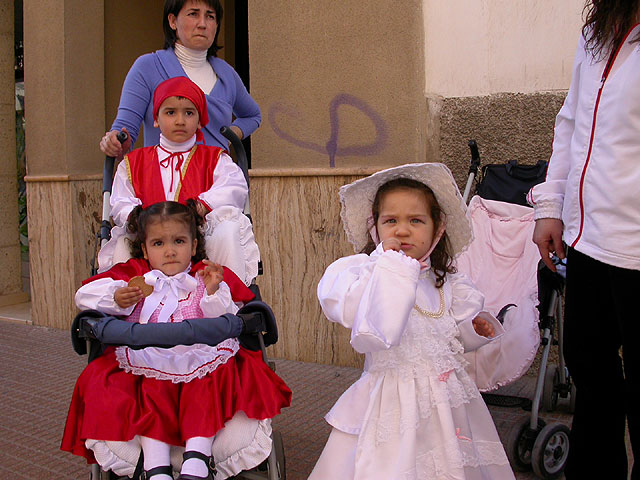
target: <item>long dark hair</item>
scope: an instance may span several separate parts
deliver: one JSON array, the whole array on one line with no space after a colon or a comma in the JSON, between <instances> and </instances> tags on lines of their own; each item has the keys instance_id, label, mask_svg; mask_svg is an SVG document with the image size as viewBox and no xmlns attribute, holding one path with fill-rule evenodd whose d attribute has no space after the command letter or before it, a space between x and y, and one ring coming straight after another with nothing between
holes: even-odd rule
<instances>
[{"instance_id":1,"label":"long dark hair","mask_svg":"<svg viewBox=\"0 0 640 480\"><path fill-rule=\"evenodd\" d=\"M443 211L438 203L434 193L428 186L418 181L407 178L396 178L381 185L376 193L372 206L372 216L373 224L376 225L379 218L380 208L380 204L385 195L390 192L401 189L412 189L417 190L424 194L429 208L429 212L434 224L434 232L438 231L445 216ZM445 231L438 243L430 255L431 267L436 276L436 287L441 287L444 283L445 278L447 273L455 273L456 269L453 265L453 259L449 252L451 251L450 241ZM370 235L368 242L361 253L369 254L375 250L376 246Z\"/></svg>"},{"instance_id":2,"label":"long dark hair","mask_svg":"<svg viewBox=\"0 0 640 480\"><path fill-rule=\"evenodd\" d=\"M163 16L163 28L165 39L163 49L173 48L177 39L176 31L172 29L169 23L168 16L170 14L177 16L184 6L187 0L165 0ZM217 28L213 43L207 52L207 57L217 57L217 51L223 47L218 45L218 37L223 16L223 9L219 0L199 0L213 9L216 16Z\"/></svg>"},{"instance_id":3,"label":"long dark hair","mask_svg":"<svg viewBox=\"0 0 640 480\"><path fill-rule=\"evenodd\" d=\"M636 22L636 17L640 4L640 0L589 0L584 7L585 24L581 30L586 40L586 47L596 59L601 59L607 54L618 48L626 35ZM640 40L640 35L634 38L634 42Z\"/></svg>"},{"instance_id":4,"label":"long dark hair","mask_svg":"<svg viewBox=\"0 0 640 480\"><path fill-rule=\"evenodd\" d=\"M132 257L137 258L144 258L142 247L146 240L147 234L147 226L162 221L170 219L184 223L189 228L192 238L197 240L196 252L192 259L192 263L196 263L206 257L203 234L202 236L201 227L204 221L201 216L197 213L195 200L189 198L186 205L172 201L158 202L146 208L138 206L133 209L128 218L127 231L135 237L130 244L130 249Z\"/></svg>"}]
</instances>

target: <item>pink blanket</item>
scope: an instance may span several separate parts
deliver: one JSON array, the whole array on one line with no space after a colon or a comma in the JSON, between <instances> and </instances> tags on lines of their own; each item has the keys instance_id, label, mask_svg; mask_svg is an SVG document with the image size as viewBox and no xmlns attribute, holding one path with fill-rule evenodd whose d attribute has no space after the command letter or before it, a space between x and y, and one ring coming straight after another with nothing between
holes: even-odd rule
<instances>
[{"instance_id":1,"label":"pink blanket","mask_svg":"<svg viewBox=\"0 0 640 480\"><path fill-rule=\"evenodd\" d=\"M537 247L531 240L534 226L533 209L528 207L484 199L474 195L469 204L469 214L473 224L474 239L469 248L457 258L458 270L467 274L485 296L485 308L495 316L506 303L518 306L509 310L504 319L505 334L501 338L465 355L470 364L467 369L481 391L489 391L512 382L524 374L535 358L539 343L536 276L539 253Z\"/></svg>"}]
</instances>

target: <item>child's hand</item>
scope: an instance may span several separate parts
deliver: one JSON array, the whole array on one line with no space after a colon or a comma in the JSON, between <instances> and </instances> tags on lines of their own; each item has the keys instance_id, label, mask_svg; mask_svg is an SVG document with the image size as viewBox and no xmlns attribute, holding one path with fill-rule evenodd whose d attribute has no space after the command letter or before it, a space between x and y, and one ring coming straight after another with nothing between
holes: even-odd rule
<instances>
[{"instance_id":1,"label":"child's hand","mask_svg":"<svg viewBox=\"0 0 640 480\"><path fill-rule=\"evenodd\" d=\"M138 303L138 302L144 298L142 290L138 287L130 287L128 286L117 289L114 294L114 299L120 308L127 308Z\"/></svg>"},{"instance_id":2,"label":"child's hand","mask_svg":"<svg viewBox=\"0 0 640 480\"><path fill-rule=\"evenodd\" d=\"M208 260L203 260L206 266L203 270L198 271L198 275L201 276L206 287L207 291L209 295L213 295L218 289L220 284L223 280L223 267L220 265L212 262Z\"/></svg>"},{"instance_id":3,"label":"child's hand","mask_svg":"<svg viewBox=\"0 0 640 480\"><path fill-rule=\"evenodd\" d=\"M481 313L472 320L473 326L477 334L487 338L493 338L495 335L495 330L493 326L490 321L483 317L483 313Z\"/></svg>"},{"instance_id":4,"label":"child's hand","mask_svg":"<svg viewBox=\"0 0 640 480\"><path fill-rule=\"evenodd\" d=\"M392 250L399 252L401 251L401 241L396 238L391 237L383 241L383 251Z\"/></svg>"}]
</instances>

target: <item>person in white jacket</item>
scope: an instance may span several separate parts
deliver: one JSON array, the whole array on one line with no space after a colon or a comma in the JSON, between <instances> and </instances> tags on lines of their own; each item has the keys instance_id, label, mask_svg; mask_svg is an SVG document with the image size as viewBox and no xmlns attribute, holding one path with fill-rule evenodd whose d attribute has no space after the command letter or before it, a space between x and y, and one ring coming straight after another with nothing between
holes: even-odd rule
<instances>
[{"instance_id":1,"label":"person in white jacket","mask_svg":"<svg viewBox=\"0 0 640 480\"><path fill-rule=\"evenodd\" d=\"M528 195L529 203L534 206L536 223L533 238L545 263L555 271L550 254L554 253L561 259L567 258L567 270L564 350L567 364L577 390L575 411L570 440L571 446L565 472L567 479L599 478L626 479L628 466L624 437L626 417L635 459L632 478L640 478L640 419L638 415L638 399L640 395L640 324L635 301L640 280L640 201L638 195L640 184L640 0L590 0L586 7L587 14L574 63L572 82L564 104L556 118L553 147L546 181L532 188Z\"/></svg>"},{"instance_id":2,"label":"person in white jacket","mask_svg":"<svg viewBox=\"0 0 640 480\"><path fill-rule=\"evenodd\" d=\"M475 349L504 333L500 323L483 309L484 298L465 275L456 273L451 262L471 241L472 234L464 203L448 168L441 163L406 165L385 170L341 188L342 215L345 231L357 254L339 259L329 266L318 285L318 299L327 318L351 329L351 344L356 351L366 354L363 376L343 394L325 418L333 429L309 480L362 480L425 479L508 480L514 476L490 415L474 382L465 370L464 352Z\"/></svg>"}]
</instances>

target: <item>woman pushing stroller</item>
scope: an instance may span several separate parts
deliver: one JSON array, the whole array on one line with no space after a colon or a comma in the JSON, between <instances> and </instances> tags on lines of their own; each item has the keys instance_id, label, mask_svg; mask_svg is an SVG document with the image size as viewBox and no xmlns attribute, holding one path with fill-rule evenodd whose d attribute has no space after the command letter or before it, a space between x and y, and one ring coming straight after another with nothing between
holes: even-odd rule
<instances>
[{"instance_id":1,"label":"woman pushing stroller","mask_svg":"<svg viewBox=\"0 0 640 480\"><path fill-rule=\"evenodd\" d=\"M195 141L203 139L201 127L209 121L205 96L200 88L186 77L174 77L159 84L153 95L154 125L159 126L161 132L158 145L136 149L129 153L119 165L114 180L111 201L111 215L115 224L111 232L112 238L101 250L98 257L101 272L119 262L126 261L130 256L126 234L127 218L136 205L147 206L160 201L173 200L184 203L191 198L196 202L198 213L206 219L204 247L208 258L231 269L247 284L258 274L259 253L249 219L242 213L248 194L247 183L241 170L220 147L197 145Z\"/></svg>"}]
</instances>

